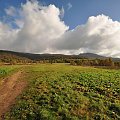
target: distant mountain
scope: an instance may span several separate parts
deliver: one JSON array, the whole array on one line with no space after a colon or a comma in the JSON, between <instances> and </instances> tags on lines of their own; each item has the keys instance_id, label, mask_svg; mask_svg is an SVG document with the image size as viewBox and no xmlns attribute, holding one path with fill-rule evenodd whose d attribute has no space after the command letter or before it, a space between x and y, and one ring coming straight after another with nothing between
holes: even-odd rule
<instances>
[{"instance_id":1,"label":"distant mountain","mask_svg":"<svg viewBox=\"0 0 120 120\"><path fill-rule=\"evenodd\" d=\"M97 54L91 53L83 53L79 54L79 57L83 58L94 59L103 59L112 58L113 61L120 61L120 58L115 58L103 56Z\"/></svg>"},{"instance_id":2,"label":"distant mountain","mask_svg":"<svg viewBox=\"0 0 120 120\"><path fill-rule=\"evenodd\" d=\"M93 53L82 53L78 55L83 58L94 58L103 59L108 57L98 55Z\"/></svg>"},{"instance_id":3,"label":"distant mountain","mask_svg":"<svg viewBox=\"0 0 120 120\"><path fill-rule=\"evenodd\" d=\"M71 55L57 54L37 54L27 53L17 52L4 50L0 50L0 60L6 58L7 60L7 58L11 59L26 60L26 61L35 60L35 61L38 60L42 60L46 59L44 60L55 59L79 59L83 58L90 59L105 59L109 57L102 56L92 53L82 53L78 55ZM120 61L120 58L111 58L115 61Z\"/></svg>"}]
</instances>

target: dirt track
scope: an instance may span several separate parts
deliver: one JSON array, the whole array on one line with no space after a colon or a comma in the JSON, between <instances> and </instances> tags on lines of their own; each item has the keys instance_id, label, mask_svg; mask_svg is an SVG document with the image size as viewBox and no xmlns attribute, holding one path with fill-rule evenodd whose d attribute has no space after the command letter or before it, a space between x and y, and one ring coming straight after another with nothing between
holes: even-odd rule
<instances>
[{"instance_id":1,"label":"dirt track","mask_svg":"<svg viewBox=\"0 0 120 120\"><path fill-rule=\"evenodd\" d=\"M7 112L12 104L14 104L15 100L15 99L22 91L26 86L27 85L25 81L20 80L18 79L22 76L22 72L20 71L18 71L18 72L3 80L3 82L1 86L0 87L0 119L4 119L1 117L3 116L5 112Z\"/></svg>"}]
</instances>

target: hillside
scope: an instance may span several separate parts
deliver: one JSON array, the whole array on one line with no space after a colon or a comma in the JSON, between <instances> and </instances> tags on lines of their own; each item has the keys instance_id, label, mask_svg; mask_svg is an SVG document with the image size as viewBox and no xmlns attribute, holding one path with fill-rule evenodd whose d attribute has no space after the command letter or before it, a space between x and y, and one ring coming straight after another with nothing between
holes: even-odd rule
<instances>
[{"instance_id":1,"label":"hillside","mask_svg":"<svg viewBox=\"0 0 120 120\"><path fill-rule=\"evenodd\" d=\"M14 61L15 60L19 62L25 61L23 62L29 61L27 62L36 61L43 60L58 59L84 59L82 58L89 59L105 59L109 57L102 56L92 53L82 53L78 55L72 55L56 54L38 54L26 53L16 52L12 51L0 50L0 61L6 62L10 61ZM118 58L112 58L113 61L120 61L120 59Z\"/></svg>"},{"instance_id":2,"label":"hillside","mask_svg":"<svg viewBox=\"0 0 120 120\"><path fill-rule=\"evenodd\" d=\"M0 62L5 63L13 63L11 64L19 63L23 63L30 62L32 61L28 58L23 56L18 55L20 54L16 52L6 51L0 50Z\"/></svg>"},{"instance_id":3,"label":"hillside","mask_svg":"<svg viewBox=\"0 0 120 120\"><path fill-rule=\"evenodd\" d=\"M101 56L93 53L82 53L78 55L83 58L97 58L102 59L107 58L105 56Z\"/></svg>"}]
</instances>

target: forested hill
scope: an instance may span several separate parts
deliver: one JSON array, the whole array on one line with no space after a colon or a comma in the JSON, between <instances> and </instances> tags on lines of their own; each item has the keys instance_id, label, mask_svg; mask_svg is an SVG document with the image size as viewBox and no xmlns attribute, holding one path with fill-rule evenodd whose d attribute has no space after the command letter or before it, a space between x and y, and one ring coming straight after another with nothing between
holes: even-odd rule
<instances>
[{"instance_id":1,"label":"forested hill","mask_svg":"<svg viewBox=\"0 0 120 120\"><path fill-rule=\"evenodd\" d=\"M55 54L38 54L26 53L16 52L12 51L0 50L0 61L5 62L13 61L22 62L30 62L42 60L46 60L55 59L53 60L58 59L105 59L108 57L101 56L96 54L90 53L84 53L77 55L71 55ZM120 59L118 58L112 58L113 61L120 61Z\"/></svg>"},{"instance_id":2,"label":"forested hill","mask_svg":"<svg viewBox=\"0 0 120 120\"><path fill-rule=\"evenodd\" d=\"M22 56L19 55L19 53L10 51L6 51L0 50L0 63L8 63L13 64L20 63L24 63L33 62L31 60L26 57Z\"/></svg>"}]
</instances>

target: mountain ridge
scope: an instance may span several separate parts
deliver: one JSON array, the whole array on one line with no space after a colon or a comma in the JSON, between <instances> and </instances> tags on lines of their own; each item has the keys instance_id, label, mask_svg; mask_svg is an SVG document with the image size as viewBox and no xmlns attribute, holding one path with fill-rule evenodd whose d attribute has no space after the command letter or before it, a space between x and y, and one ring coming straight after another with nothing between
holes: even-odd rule
<instances>
[{"instance_id":1,"label":"mountain ridge","mask_svg":"<svg viewBox=\"0 0 120 120\"><path fill-rule=\"evenodd\" d=\"M91 59L101 59L112 58L113 61L120 61L120 58L116 58L108 57L100 55L93 53L81 53L77 55L72 55L58 54L51 54L47 53L43 54L38 54L30 53L18 52L6 50L0 50L0 56L1 56L6 54L6 56L10 54L11 55L17 56L21 58L25 58L31 60L37 60L50 59L54 58L55 59L60 59L61 58L66 59L64 58L73 59L78 59L82 58Z\"/></svg>"}]
</instances>

